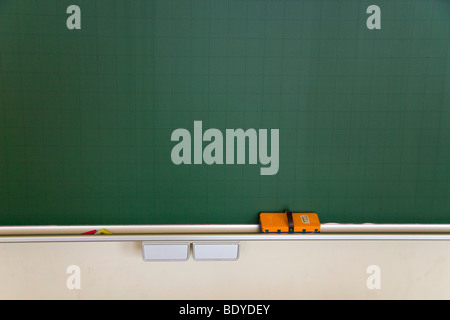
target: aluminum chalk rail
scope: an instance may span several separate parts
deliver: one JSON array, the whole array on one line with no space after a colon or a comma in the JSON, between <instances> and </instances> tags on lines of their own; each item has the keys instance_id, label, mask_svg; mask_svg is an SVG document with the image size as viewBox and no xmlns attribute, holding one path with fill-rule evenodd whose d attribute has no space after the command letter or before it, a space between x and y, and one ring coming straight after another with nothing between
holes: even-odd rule
<instances>
[{"instance_id":1,"label":"aluminum chalk rail","mask_svg":"<svg viewBox=\"0 0 450 320\"><path fill-rule=\"evenodd\" d=\"M34 243L43 242L47 243L58 242L122 242L126 241L143 242L163 242L168 243L173 241L176 242L188 241L186 242L200 241L204 242L219 241L270 241L306 241L329 240L337 241L338 240L351 240L355 241L368 240L376 241L387 240L391 241L396 240L421 240L432 240L437 241L450 240L450 234L322 234L300 235L267 235L261 234L257 235L251 234L239 234L235 235L225 234L220 234L216 235L146 235L139 236L135 235L117 235L113 236L107 235L85 236L1 236L0 243Z\"/></svg>"},{"instance_id":2,"label":"aluminum chalk rail","mask_svg":"<svg viewBox=\"0 0 450 320\"><path fill-rule=\"evenodd\" d=\"M75 226L22 226L0 227L0 243L65 242L87 242L108 241L112 242L129 241L235 241L284 240L450 240L450 224L338 224L329 223L321 225L321 232L312 234L297 233L293 234L261 234L259 225L132 225L123 225L99 226L95 225ZM112 235L82 235L80 234L91 230L98 230L103 228L107 229Z\"/></svg>"}]
</instances>

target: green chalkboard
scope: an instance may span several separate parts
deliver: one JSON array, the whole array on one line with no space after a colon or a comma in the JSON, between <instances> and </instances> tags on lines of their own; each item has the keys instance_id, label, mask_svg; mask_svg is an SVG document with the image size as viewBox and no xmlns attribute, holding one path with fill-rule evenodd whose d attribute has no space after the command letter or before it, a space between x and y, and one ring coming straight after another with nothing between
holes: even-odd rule
<instances>
[{"instance_id":1,"label":"green chalkboard","mask_svg":"<svg viewBox=\"0 0 450 320\"><path fill-rule=\"evenodd\" d=\"M363 223L450 223L450 1L444 0L329 0L255 1L221 0L0 0L0 225L18 225L258 223L259 211L317 211L322 222Z\"/></svg>"}]
</instances>

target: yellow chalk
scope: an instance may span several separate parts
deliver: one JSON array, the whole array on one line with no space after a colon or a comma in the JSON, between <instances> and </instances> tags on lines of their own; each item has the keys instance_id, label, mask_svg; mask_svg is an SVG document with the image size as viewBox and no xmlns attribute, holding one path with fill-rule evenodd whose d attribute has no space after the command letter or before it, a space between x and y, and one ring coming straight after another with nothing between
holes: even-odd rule
<instances>
[{"instance_id":1,"label":"yellow chalk","mask_svg":"<svg viewBox=\"0 0 450 320\"><path fill-rule=\"evenodd\" d=\"M95 234L104 234L111 235L112 233L106 229L102 228L102 229L96 232Z\"/></svg>"}]
</instances>

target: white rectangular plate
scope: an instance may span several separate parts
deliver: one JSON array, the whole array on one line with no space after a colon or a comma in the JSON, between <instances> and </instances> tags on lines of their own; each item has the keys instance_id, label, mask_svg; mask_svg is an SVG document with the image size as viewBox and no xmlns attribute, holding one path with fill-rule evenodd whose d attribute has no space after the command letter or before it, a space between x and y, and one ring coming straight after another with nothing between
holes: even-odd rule
<instances>
[{"instance_id":1,"label":"white rectangular plate","mask_svg":"<svg viewBox=\"0 0 450 320\"><path fill-rule=\"evenodd\" d=\"M186 261L189 257L189 251L190 243L150 243L142 242L142 253L144 261Z\"/></svg>"},{"instance_id":2,"label":"white rectangular plate","mask_svg":"<svg viewBox=\"0 0 450 320\"><path fill-rule=\"evenodd\" d=\"M193 253L194 259L199 261L218 260L237 260L239 256L239 243L193 243Z\"/></svg>"}]
</instances>

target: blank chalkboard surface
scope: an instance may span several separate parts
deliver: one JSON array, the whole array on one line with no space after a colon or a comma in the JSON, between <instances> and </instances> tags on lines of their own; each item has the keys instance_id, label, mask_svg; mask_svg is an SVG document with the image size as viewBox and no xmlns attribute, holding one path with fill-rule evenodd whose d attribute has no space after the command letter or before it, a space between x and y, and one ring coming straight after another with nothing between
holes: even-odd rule
<instances>
[{"instance_id":1,"label":"blank chalkboard surface","mask_svg":"<svg viewBox=\"0 0 450 320\"><path fill-rule=\"evenodd\" d=\"M284 210L317 212L322 222L363 223L450 223L450 1L442 0L342 0L278 0L256 1L225 0L0 0L0 225L151 224L258 223L258 213Z\"/></svg>"}]
</instances>

